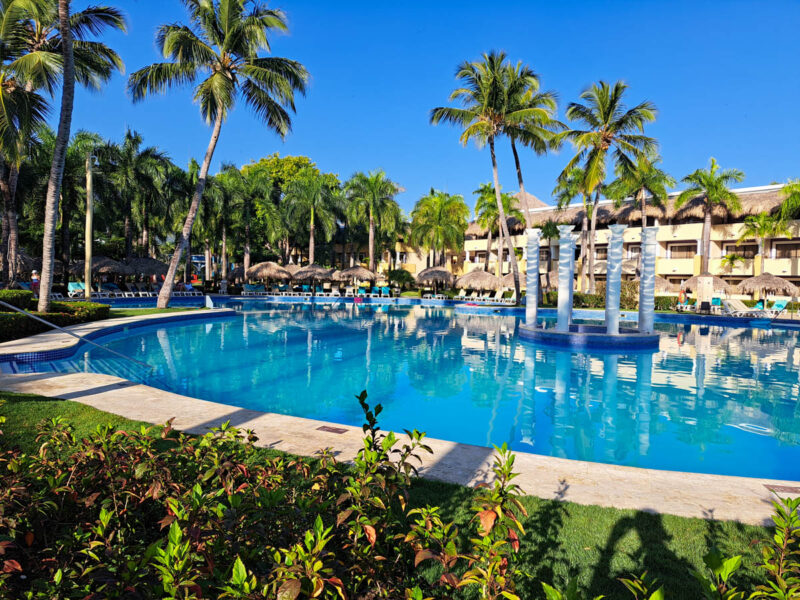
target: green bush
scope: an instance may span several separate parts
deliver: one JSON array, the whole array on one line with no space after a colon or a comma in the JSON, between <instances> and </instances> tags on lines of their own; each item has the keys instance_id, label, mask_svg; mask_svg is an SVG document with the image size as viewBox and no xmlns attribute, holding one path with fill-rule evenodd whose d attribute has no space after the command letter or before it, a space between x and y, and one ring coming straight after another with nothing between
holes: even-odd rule
<instances>
[{"instance_id":1,"label":"green bush","mask_svg":"<svg viewBox=\"0 0 800 600\"><path fill-rule=\"evenodd\" d=\"M387 278L390 283L398 285L402 287L413 285L415 282L414 276L409 272L403 269L388 270Z\"/></svg>"},{"instance_id":2,"label":"green bush","mask_svg":"<svg viewBox=\"0 0 800 600\"><path fill-rule=\"evenodd\" d=\"M0 290L0 300L19 308L27 310L32 307L34 300L33 292L25 290L8 289L6 290ZM12 310L4 306L0 305L0 312L9 312Z\"/></svg>"},{"instance_id":3,"label":"green bush","mask_svg":"<svg viewBox=\"0 0 800 600\"><path fill-rule=\"evenodd\" d=\"M105 304L80 301L82 302L51 302L51 312L67 313L73 316L77 319L76 323L96 321L108 318L110 310L110 306Z\"/></svg>"},{"instance_id":4,"label":"green bush","mask_svg":"<svg viewBox=\"0 0 800 600\"><path fill-rule=\"evenodd\" d=\"M51 312L45 313L33 312L38 316L49 321L55 325L62 327L109 318L110 305L87 302L51 302ZM21 313L0 312L0 342L8 341L34 335L52 329L48 326Z\"/></svg>"}]
</instances>

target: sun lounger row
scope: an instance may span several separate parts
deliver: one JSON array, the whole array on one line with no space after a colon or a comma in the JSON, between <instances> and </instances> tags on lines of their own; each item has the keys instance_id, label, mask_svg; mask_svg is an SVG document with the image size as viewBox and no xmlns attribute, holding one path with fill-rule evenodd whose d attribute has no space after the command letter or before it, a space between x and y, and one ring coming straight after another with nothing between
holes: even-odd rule
<instances>
[{"instance_id":1,"label":"sun lounger row","mask_svg":"<svg viewBox=\"0 0 800 600\"><path fill-rule=\"evenodd\" d=\"M775 319L785 310L788 304L788 300L776 300L771 308L748 307L740 300L734 298L729 300L721 300L725 310L723 314L726 316L738 317L763 318Z\"/></svg>"},{"instance_id":2,"label":"sun lounger row","mask_svg":"<svg viewBox=\"0 0 800 600\"><path fill-rule=\"evenodd\" d=\"M387 286L370 288L349 286L344 287L344 294L338 287L328 288L321 286L314 286L312 292L312 285L303 285L293 289L287 285L274 286L267 291L264 285L250 284L244 284L242 296L274 296L307 297L313 296L322 297L354 297L387 298L399 295L397 291Z\"/></svg>"},{"instance_id":3,"label":"sun lounger row","mask_svg":"<svg viewBox=\"0 0 800 600\"><path fill-rule=\"evenodd\" d=\"M495 304L512 305L516 304L516 294L514 291L510 297L504 297L504 290L498 290L493 294L490 292L486 292L481 295L476 291L472 291L468 296L465 290L462 289L454 298L456 300L460 300L473 303L480 303Z\"/></svg>"}]
</instances>

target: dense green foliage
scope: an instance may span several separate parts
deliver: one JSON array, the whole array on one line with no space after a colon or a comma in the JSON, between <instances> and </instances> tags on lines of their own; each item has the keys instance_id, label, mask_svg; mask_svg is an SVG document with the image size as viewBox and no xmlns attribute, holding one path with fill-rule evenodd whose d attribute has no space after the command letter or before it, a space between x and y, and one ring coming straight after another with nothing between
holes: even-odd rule
<instances>
[{"instance_id":1,"label":"dense green foliage","mask_svg":"<svg viewBox=\"0 0 800 600\"><path fill-rule=\"evenodd\" d=\"M15 307L27 310L31 308L34 301L34 296L32 291L22 290L6 289L8 290L0 290L0 300L1 300ZM4 306L0 306L0 312L8 312L12 310Z\"/></svg>"},{"instance_id":2,"label":"dense green foliage","mask_svg":"<svg viewBox=\"0 0 800 600\"><path fill-rule=\"evenodd\" d=\"M62 327L109 318L109 305L87 302L55 302L50 303L50 312L45 313L35 312L32 313L58 326ZM43 332L52 328L21 313L11 312L0 312L0 341L7 341L21 338ZM20 307L35 311L36 307L31 295L28 306Z\"/></svg>"}]
</instances>

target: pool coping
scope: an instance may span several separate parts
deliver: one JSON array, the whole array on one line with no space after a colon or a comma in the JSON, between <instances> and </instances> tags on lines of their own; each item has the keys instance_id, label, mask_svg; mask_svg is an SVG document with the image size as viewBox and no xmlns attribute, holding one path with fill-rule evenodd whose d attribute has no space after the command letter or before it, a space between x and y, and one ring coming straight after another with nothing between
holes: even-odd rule
<instances>
[{"instance_id":1,"label":"pool coping","mask_svg":"<svg viewBox=\"0 0 800 600\"><path fill-rule=\"evenodd\" d=\"M517 482L527 494L579 503L692 517L731 520L754 524L769 524L774 496L770 488L782 493L800 494L800 481L794 481L658 470L568 459L516 451ZM201 433L228 420L235 425L256 430L260 445L299 455L310 456L322 448L331 447L342 460L351 460L362 445L360 428L306 418L256 411L180 395L108 375L88 373L39 373L17 374L0 373L0 389L72 400L131 419L161 424L174 417L174 427L189 433ZM469 486L492 481L491 464L494 452L491 448L436 439L427 439L435 454L423 458L421 476ZM236 316L235 309L218 309L144 315L99 321L73 326L68 329L89 339L128 329L159 323L214 319ZM80 341L56 330L0 344L0 361L53 359L62 353L71 354Z\"/></svg>"}]
</instances>

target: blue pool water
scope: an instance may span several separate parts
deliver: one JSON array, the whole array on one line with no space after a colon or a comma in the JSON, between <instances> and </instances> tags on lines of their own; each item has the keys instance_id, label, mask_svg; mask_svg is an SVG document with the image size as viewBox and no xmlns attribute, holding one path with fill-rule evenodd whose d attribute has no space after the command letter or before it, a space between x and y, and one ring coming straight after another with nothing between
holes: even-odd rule
<instances>
[{"instance_id":1,"label":"blue pool water","mask_svg":"<svg viewBox=\"0 0 800 600\"><path fill-rule=\"evenodd\" d=\"M363 422L355 395L366 388L370 402L384 405L380 419L383 429L421 429L432 437L485 446L507 443L515 450L574 459L660 469L800 480L800 352L795 351L798 332L764 329L742 329L687 325L660 325L660 352L634 355L588 355L534 346L517 338L517 317L460 315L447 308L342 305L325 307L247 302L250 309L230 318L149 326L101 338L106 346L157 367L154 376L100 349L84 346L68 359L14 367L20 370L96 371L119 375L183 394L250 409L295 415L355 426Z\"/></svg>"}]
</instances>

